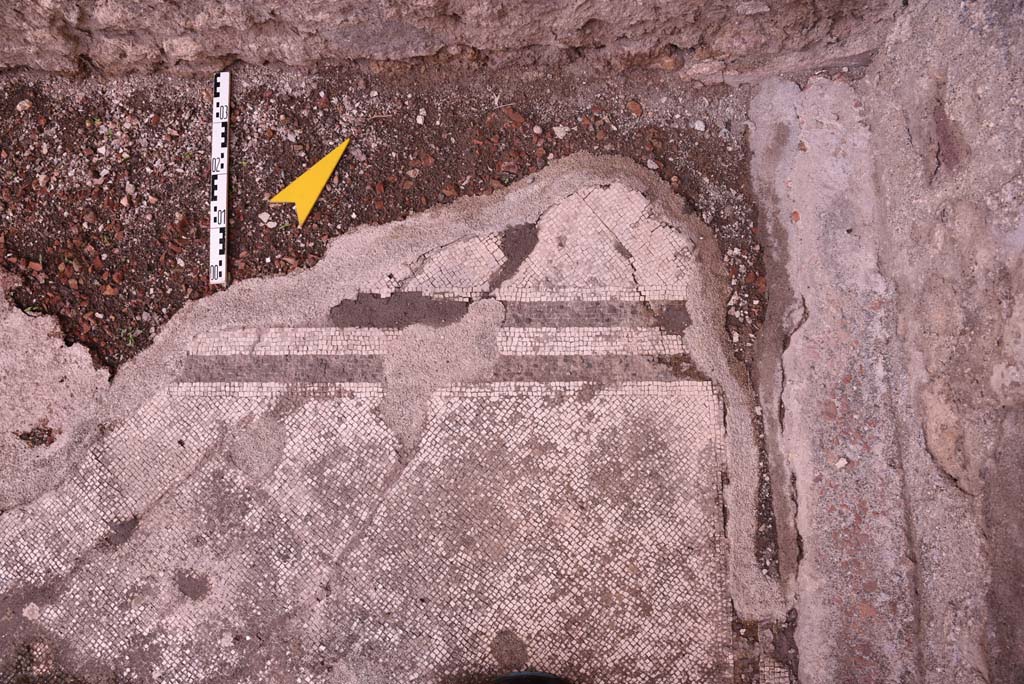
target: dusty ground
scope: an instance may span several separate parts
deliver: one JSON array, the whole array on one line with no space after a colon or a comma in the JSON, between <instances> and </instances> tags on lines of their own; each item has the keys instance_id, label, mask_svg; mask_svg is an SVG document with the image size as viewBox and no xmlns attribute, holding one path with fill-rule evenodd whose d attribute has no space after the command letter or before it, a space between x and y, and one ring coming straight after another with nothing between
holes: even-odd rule
<instances>
[{"instance_id":1,"label":"dusty ground","mask_svg":"<svg viewBox=\"0 0 1024 684\"><path fill-rule=\"evenodd\" d=\"M502 71L495 56L462 49L416 62L320 67L309 73L236 65L230 287L219 295L205 286L206 82L161 76L79 80L9 72L1 87L4 267L20 284L4 284L17 308L4 311L0 332L15 351L3 377L5 414L16 426L2 437L3 468L16 476L3 489L1 524L11 531L51 504L45 490L89 465L75 445L102 439L165 383L260 375L291 383L343 372L370 379L389 373L408 399L384 401L380 410L407 455L428 415L425 398L443 390L446 367L458 362L462 380L473 383L493 372L486 331L495 325L486 298L468 312L401 300L402 312L464 332L448 338L409 325L408 342L376 366L330 358L312 364L178 356L191 325L277 328L397 320L335 279L351 283L375 262L343 248L361 242L356 226L412 217L394 239L414 239L429 208L447 204L468 225L516 228L521 247L543 208L530 202L553 189L532 176L576 151L594 152L680 224L706 236L704 271L716 285L684 299L688 316L703 307L709 317L687 328L687 351L667 364L680 381L709 381L724 392L726 459L719 475L731 637L729 677L742 681L1017 682L1024 667L1021 544L1022 307L1024 104L1020 99L1024 29L1019 2L942 2L889 7L885 35L865 51L807 52L737 65L673 51L638 68L600 71L601 53L547 67L532 57ZM349 134L355 141L309 223L297 230L289 208L266 205L265 198ZM252 441L224 448L241 454L231 468L262 478L282 433L273 411L251 425ZM104 569L103 549L146 525L130 515L107 530L69 534L68 553L83 544L95 580ZM578 307L572 320L636 321L674 335L683 321L674 308L654 307L643 316ZM12 672L80 662L48 649L46 629L18 647ZM57 609L9 590L7 625L35 621ZM187 567L160 600L193 601L211 589ZM514 377L542 371L549 381L576 370L550 359L503 369ZM523 659L522 642L504 632L489 651L499 666ZM58 338L87 345L97 365L119 370L109 391L78 345L61 350ZM292 292L292 309L279 312L267 299L272 292ZM402 368L417 369L429 382L400 381ZM337 261L317 264L333 236ZM505 314L520 327L538 314ZM283 280L244 279L287 272Z\"/></svg>"}]
</instances>

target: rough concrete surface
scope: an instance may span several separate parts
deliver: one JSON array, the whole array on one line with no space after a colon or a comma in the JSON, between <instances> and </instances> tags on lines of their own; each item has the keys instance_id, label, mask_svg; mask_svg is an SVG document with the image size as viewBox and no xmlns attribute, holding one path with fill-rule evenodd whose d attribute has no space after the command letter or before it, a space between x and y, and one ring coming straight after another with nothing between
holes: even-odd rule
<instances>
[{"instance_id":1,"label":"rough concrete surface","mask_svg":"<svg viewBox=\"0 0 1024 684\"><path fill-rule=\"evenodd\" d=\"M564 157L506 188L333 238L321 262L282 277L244 280L187 305L161 325L153 344L122 364L109 386L83 350L51 336L51 319L5 305L1 319L0 420L13 425L0 439L0 680L460 682L526 667L550 670L579 682L942 683L1024 682L1024 61L1024 5L1006 0L910 3L559 4L453 4L215 9L199 5L33 4L4 17L0 64L107 75L142 69L167 78L237 59L261 79L322 59L390 59L462 52L487 69L536 61L569 63L581 79L599 80L598 66L631 61L677 74L709 110L728 91L720 119L686 113L686 130L717 138L743 169L725 176L699 157L676 158L692 175L664 170L659 138L647 138L648 164L615 156L590 119L594 153ZM719 217L679 188L712 177L743 198L720 212L757 217L728 224L747 241L723 242ZM651 86L650 98L622 105L646 126L649 100L665 121L684 95ZM13 272L51 277L24 255L5 254ZM740 329L740 299L756 324Z\"/></svg>"},{"instance_id":2,"label":"rough concrete surface","mask_svg":"<svg viewBox=\"0 0 1024 684\"><path fill-rule=\"evenodd\" d=\"M450 51L470 50L509 56L565 57L583 49L610 58L664 59L674 69L687 57L713 65L717 61L761 60L812 48L826 55L858 54L877 48L891 17L892 1L860 0L853 2L674 2L621 3L609 2L564 3L553 1L515 3L498 0L366 3L355 0L328 2L251 2L227 4L203 0L183 3L68 0L49 2L31 0L0 17L0 65L69 72L91 67L109 75L158 68L207 69L235 62L293 66L340 59L403 59Z\"/></svg>"},{"instance_id":3,"label":"rough concrete surface","mask_svg":"<svg viewBox=\"0 0 1024 684\"><path fill-rule=\"evenodd\" d=\"M878 270L878 245L874 227L878 209L874 193L870 134L852 87L813 78L802 91L793 83L766 83L752 104L756 174L774 210L769 216L770 252L778 262L774 319L780 326L770 342L781 355L767 380L763 404L773 408L770 430L792 476L797 503L796 520L803 551L795 584L802 681L901 681L913 676L916 669L912 564L906 529L903 480L893 393L901 390L887 365L888 345L895 332L891 289Z\"/></svg>"},{"instance_id":4,"label":"rough concrete surface","mask_svg":"<svg viewBox=\"0 0 1024 684\"><path fill-rule=\"evenodd\" d=\"M1016 378L1024 358L1016 345L1024 287L1021 278L1024 250L1024 111L1022 70L1024 23L1020 3L985 3L955 12L941 6L924 6L897 23L893 36L861 86L871 105L869 122L875 132L879 196L884 200L885 237L893 247L880 251L880 268L897 289L898 345L892 356L905 364L909 400L896 406L904 418L901 439L919 596L918 637L923 681L1018 681L1024 671L1024 604L1020 526L1024 513L1020 492L1024 460L1020 437L1024 399ZM926 25L935 36L925 41L916 26Z\"/></svg>"},{"instance_id":5,"label":"rough concrete surface","mask_svg":"<svg viewBox=\"0 0 1024 684\"><path fill-rule=\"evenodd\" d=\"M930 2L902 15L866 78L850 86L813 78L802 88L779 80L762 83L751 105L753 170L769 233L770 330L763 337L758 379L763 405L771 411L769 438L781 456L780 479L793 478L792 500L781 503L794 510L797 569L790 591L799 607L800 681L1018 681L1024 668L1021 656L1020 463L1019 433L1021 402L1014 379L1022 357L1016 343L1024 221L1021 198L1021 15L1013 3L981 3L967 8Z\"/></svg>"},{"instance_id":6,"label":"rough concrete surface","mask_svg":"<svg viewBox=\"0 0 1024 684\"><path fill-rule=\"evenodd\" d=\"M94 368L88 352L79 346L66 347L50 317L34 317L12 307L4 300L0 306L0 430L0 511L8 510L32 500L59 479L75 459L72 448L74 429L93 404L100 399L107 385L108 372ZM0 273L0 285L5 290L12 279Z\"/></svg>"}]
</instances>

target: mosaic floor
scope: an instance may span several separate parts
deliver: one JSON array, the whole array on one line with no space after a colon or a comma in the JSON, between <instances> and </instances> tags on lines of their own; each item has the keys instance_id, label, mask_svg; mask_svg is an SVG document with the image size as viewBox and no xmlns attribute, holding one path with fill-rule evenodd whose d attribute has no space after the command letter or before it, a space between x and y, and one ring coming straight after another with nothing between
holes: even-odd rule
<instances>
[{"instance_id":1,"label":"mosaic floor","mask_svg":"<svg viewBox=\"0 0 1024 684\"><path fill-rule=\"evenodd\" d=\"M676 228L655 218L645 197L618 185L579 191L548 210L537 223L443 245L331 310L332 327L231 329L193 338L177 379L87 448L70 477L33 505L0 516L0 599L20 617L0 628L25 630L34 640L25 664L42 675L59 666L62 650L123 681L196 682L472 682L481 676L519 668L537 668L589 683L730 681L729 619L720 485L725 446L722 401L688 356L686 300L695 280L691 241Z\"/></svg>"}]
</instances>

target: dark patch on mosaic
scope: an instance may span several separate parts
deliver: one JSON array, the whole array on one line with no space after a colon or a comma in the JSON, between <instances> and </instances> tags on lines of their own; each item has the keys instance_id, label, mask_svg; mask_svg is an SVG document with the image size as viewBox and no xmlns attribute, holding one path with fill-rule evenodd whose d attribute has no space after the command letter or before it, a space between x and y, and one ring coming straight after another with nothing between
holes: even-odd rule
<instances>
[{"instance_id":1,"label":"dark patch on mosaic","mask_svg":"<svg viewBox=\"0 0 1024 684\"><path fill-rule=\"evenodd\" d=\"M205 597L210 591L210 583L209 579L206 575L196 573L191 570L177 569L174 574L174 582L176 587L183 595L192 600L199 600Z\"/></svg>"},{"instance_id":2,"label":"dark patch on mosaic","mask_svg":"<svg viewBox=\"0 0 1024 684\"><path fill-rule=\"evenodd\" d=\"M491 277L488 282L489 290L493 291L516 273L521 265L533 251L539 240L537 224L522 224L507 228L500 236L500 247L505 257L505 261L502 265Z\"/></svg>"},{"instance_id":3,"label":"dark patch on mosaic","mask_svg":"<svg viewBox=\"0 0 1024 684\"><path fill-rule=\"evenodd\" d=\"M584 403L587 403L597 396L602 386L601 384L594 382L596 383L586 383L578 390L576 396L578 400Z\"/></svg>"},{"instance_id":4,"label":"dark patch on mosaic","mask_svg":"<svg viewBox=\"0 0 1024 684\"><path fill-rule=\"evenodd\" d=\"M397 292L393 293L388 297L382 297L375 293L358 293L355 299L342 301L330 310L330 319L336 327L360 327L400 329L416 323L433 327L442 327L460 320L468 310L468 302L436 298L431 297L418 292Z\"/></svg>"},{"instance_id":5,"label":"dark patch on mosaic","mask_svg":"<svg viewBox=\"0 0 1024 684\"><path fill-rule=\"evenodd\" d=\"M620 240L616 239L612 241L612 244L616 252L617 252L627 260L631 262L633 258L632 254Z\"/></svg>"},{"instance_id":6,"label":"dark patch on mosaic","mask_svg":"<svg viewBox=\"0 0 1024 684\"><path fill-rule=\"evenodd\" d=\"M55 647L49 641L39 640L22 643L9 663L0 663L0 680L8 684L89 684L89 680L70 672L62 662L62 653L65 649Z\"/></svg>"},{"instance_id":7,"label":"dark patch on mosaic","mask_svg":"<svg viewBox=\"0 0 1024 684\"><path fill-rule=\"evenodd\" d=\"M668 368L674 379L690 379L707 380L709 379L705 374L701 373L686 355L660 355L655 358L658 363Z\"/></svg>"},{"instance_id":8,"label":"dark patch on mosaic","mask_svg":"<svg viewBox=\"0 0 1024 684\"><path fill-rule=\"evenodd\" d=\"M502 629L497 632L491 642L491 654L501 669L512 671L524 670L528 663L528 651L526 643L513 631L509 629Z\"/></svg>"},{"instance_id":9,"label":"dark patch on mosaic","mask_svg":"<svg viewBox=\"0 0 1024 684\"><path fill-rule=\"evenodd\" d=\"M666 333L678 335L683 335L692 322L685 303L681 301L652 302L651 306L656 325Z\"/></svg>"},{"instance_id":10,"label":"dark patch on mosaic","mask_svg":"<svg viewBox=\"0 0 1024 684\"><path fill-rule=\"evenodd\" d=\"M135 515L124 520L108 523L111 531L104 539L110 546L115 547L121 546L131 538L139 524L139 520Z\"/></svg>"}]
</instances>

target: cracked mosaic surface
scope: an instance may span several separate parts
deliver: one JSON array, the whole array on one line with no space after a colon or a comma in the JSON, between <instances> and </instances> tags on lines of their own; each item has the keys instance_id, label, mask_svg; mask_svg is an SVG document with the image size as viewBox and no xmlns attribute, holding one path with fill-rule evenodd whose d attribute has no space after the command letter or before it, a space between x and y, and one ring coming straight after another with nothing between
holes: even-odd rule
<instances>
[{"instance_id":1,"label":"cracked mosaic surface","mask_svg":"<svg viewBox=\"0 0 1024 684\"><path fill-rule=\"evenodd\" d=\"M0 517L0 596L35 650L30 667L45 670L70 660L84 671L117 675L127 681L460 682L510 669L535 667L587 682L719 682L730 680L729 620L720 486L725 444L722 404L712 385L691 367L680 321L695 266L688 238L654 217L643 195L615 185L578 192L547 211L527 234L529 250L512 247L506 234L474 237L444 246L364 290L386 296L366 301L370 309L404 293L421 293L415 326L266 328L212 331L191 340L179 378L86 447L75 470L43 498ZM404 447L384 406L399 386L382 358L423 335L446 335L463 323L431 317L431 301L464 300L467 310L490 298L505 307L501 325L473 329L470 343L495 352L490 362L477 362L472 381L428 386L424 425L412 449Z\"/></svg>"}]
</instances>

